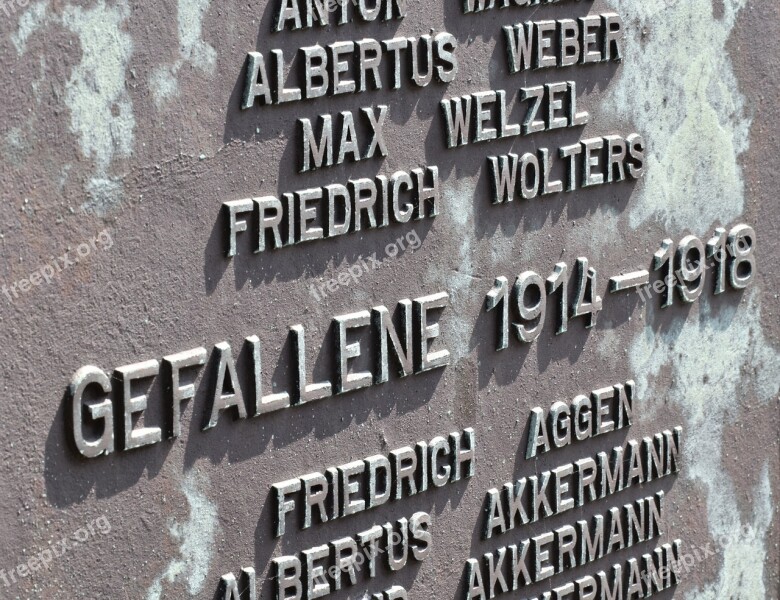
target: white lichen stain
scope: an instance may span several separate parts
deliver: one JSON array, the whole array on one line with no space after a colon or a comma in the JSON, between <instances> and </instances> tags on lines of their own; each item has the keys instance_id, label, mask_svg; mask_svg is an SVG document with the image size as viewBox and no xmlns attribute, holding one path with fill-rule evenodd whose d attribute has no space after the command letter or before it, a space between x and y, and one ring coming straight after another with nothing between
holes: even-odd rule
<instances>
[{"instance_id":1,"label":"white lichen stain","mask_svg":"<svg viewBox=\"0 0 780 600\"><path fill-rule=\"evenodd\" d=\"M725 543L723 569L718 581L686 596L698 600L719 600L723 598L729 598L750 600L768 597L764 584L762 563L766 556L766 533L772 521L773 507L771 484L766 464L762 469L761 478L752 496L755 502L752 522L743 524L739 533L735 535L732 528L736 523L725 523L723 529L731 532L724 537L721 543Z\"/></svg>"},{"instance_id":2,"label":"white lichen stain","mask_svg":"<svg viewBox=\"0 0 780 600\"><path fill-rule=\"evenodd\" d=\"M190 64L205 73L211 74L215 71L217 54L214 48L202 39L202 25L203 19L209 8L210 0L179 0L177 12L178 20L178 33L180 48L180 58L172 64L158 67L153 74L150 83L155 103L159 108L163 107L167 102L179 94L178 79L178 73L185 64Z\"/></svg>"},{"instance_id":3,"label":"white lichen stain","mask_svg":"<svg viewBox=\"0 0 780 600\"><path fill-rule=\"evenodd\" d=\"M173 583L181 576L185 577L190 596L196 596L204 589L212 557L218 517L216 507L201 490L205 482L193 470L186 475L182 484L182 490L188 502L190 511L189 518L185 523L173 522L169 527L170 534L180 545L179 549L180 557L172 560L164 572L155 580L146 593L146 600L160 600L163 596L164 583Z\"/></svg>"},{"instance_id":4,"label":"white lichen stain","mask_svg":"<svg viewBox=\"0 0 780 600\"><path fill-rule=\"evenodd\" d=\"M634 228L658 221L671 233L692 230L705 237L713 224L727 225L743 215L745 196L739 158L748 149L750 121L727 50L727 43L744 0L720 0L721 14L716 17L712 0L611 0L612 7L622 16L627 28L624 63L600 110L631 122L646 141L647 173L629 208L629 224ZM753 517L743 524L734 483L724 470L724 425L734 420L749 390L766 402L778 393L777 373L780 368L780 356L762 335L758 296L754 290L749 300L733 308L703 296L697 309L669 330L658 331L650 324L629 347L630 361L646 414L661 408L661 397L680 407L686 419L686 474L707 489L707 520L712 538L724 543L723 564L716 581L687 593L687 599L763 598L767 531L773 514L767 468L755 493ZM667 391L654 382L662 372L673 382ZM608 354L616 349L599 347Z\"/></svg>"},{"instance_id":5,"label":"white lichen stain","mask_svg":"<svg viewBox=\"0 0 780 600\"><path fill-rule=\"evenodd\" d=\"M26 44L29 37L36 31L44 25L46 18L46 14L48 1L44 1L32 5L29 9L22 14L19 20L17 31L11 35L11 40L17 52L20 57L26 50Z\"/></svg>"},{"instance_id":6,"label":"white lichen stain","mask_svg":"<svg viewBox=\"0 0 780 600\"><path fill-rule=\"evenodd\" d=\"M108 174L114 156L127 157L131 155L135 123L131 101L125 85L125 73L132 51L132 42L129 35L121 30L123 22L130 14L126 1L109 8L102 0L89 10L68 6L63 13L62 23L79 36L82 48L82 61L74 70L65 88L65 102L71 111L71 131L80 136L82 152L94 161L97 172L86 187L92 198L82 207L100 214L121 198L121 182Z\"/></svg>"},{"instance_id":7,"label":"white lichen stain","mask_svg":"<svg viewBox=\"0 0 780 600\"><path fill-rule=\"evenodd\" d=\"M20 127L12 127L5 135L3 151L3 157L16 167L20 166L24 155L26 151L26 143L25 134Z\"/></svg>"},{"instance_id":8,"label":"white lichen stain","mask_svg":"<svg viewBox=\"0 0 780 600\"><path fill-rule=\"evenodd\" d=\"M723 14L719 19L714 16L713 0L612 0L611 5L624 19L627 30L624 46L624 63L601 110L604 114L614 114L633 123L647 144L647 177L630 208L630 224L635 229L647 221L659 221L675 230L706 227L713 223L726 223L741 215L744 205L742 174L737 160L748 148L750 123L726 48L738 12L747 0L722 0Z\"/></svg>"},{"instance_id":9,"label":"white lichen stain","mask_svg":"<svg viewBox=\"0 0 780 600\"><path fill-rule=\"evenodd\" d=\"M122 0L109 7L103 0L99 0L89 10L79 6L66 5L57 13L50 11L46 2L35 4L20 16L17 32L12 35L12 41L19 55L24 53L30 36L47 25L57 24L77 35L80 44L81 60L74 68L65 86L64 100L71 113L70 129L78 138L83 155L92 160L94 172L84 188L90 198L81 205L83 209L101 215L122 200L122 179L112 173L112 166L116 158L126 158L132 154L135 124L131 99L125 85L125 74L132 52L132 41L129 34L122 30L129 13L127 1Z\"/></svg>"},{"instance_id":10,"label":"white lichen stain","mask_svg":"<svg viewBox=\"0 0 780 600\"><path fill-rule=\"evenodd\" d=\"M734 483L723 470L724 455L723 440L724 426L737 418L742 401L752 391L761 401L770 401L778 392L777 374L780 370L780 354L771 348L763 335L758 318L760 307L755 296L735 307L720 306L716 300L702 300L697 318L692 316L666 331L658 332L648 325L630 349L630 361L645 415L661 408L661 399L665 398L679 406L686 417L684 452L686 476L699 481L707 490L707 518L711 534L716 541L728 540L723 554L724 564L718 581L706 589L692 592L686 597L699 599L738 598L763 598L763 570L767 529L772 517L772 506L768 481L760 485L753 497L755 501L753 522L741 523ZM669 375L672 382L670 389L660 389L653 381L665 368L671 368ZM748 580L757 593L743 595L729 591L740 589ZM754 533L748 537L744 530L746 526ZM749 368L750 374L743 373L743 368Z\"/></svg>"},{"instance_id":11,"label":"white lichen stain","mask_svg":"<svg viewBox=\"0 0 780 600\"><path fill-rule=\"evenodd\" d=\"M474 208L476 189L476 181L470 177L452 177L449 185L442 190L444 204L447 208L448 225L452 233L452 238L457 245L456 263L450 271L444 271L440 265L430 265L428 279L439 283L442 290L446 290L450 295L450 305L465 305L468 294L473 293L477 270L472 242L473 238ZM471 331L465 319L453 319L452 328L454 345L449 348L456 361L468 355Z\"/></svg>"}]
</instances>

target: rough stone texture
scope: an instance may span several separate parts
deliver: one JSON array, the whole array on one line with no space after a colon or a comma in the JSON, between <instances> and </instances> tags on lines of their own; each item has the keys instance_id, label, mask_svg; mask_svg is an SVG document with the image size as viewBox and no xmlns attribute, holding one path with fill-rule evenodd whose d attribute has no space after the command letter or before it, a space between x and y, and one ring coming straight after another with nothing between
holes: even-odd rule
<instances>
[{"instance_id":1,"label":"rough stone texture","mask_svg":"<svg viewBox=\"0 0 780 600\"><path fill-rule=\"evenodd\" d=\"M756 0L596 0L591 11L619 11L628 27L624 64L506 76L500 26L519 19L582 15L590 2L463 16L458 3L411 0L404 22L277 34L270 33L276 2L172 2L5 0L0 20L2 111L0 237L4 258L0 282L9 285L107 229L113 242L12 302L0 295L2 386L0 433L0 567L7 571L103 514L110 520L111 534L96 535L30 577L0 591L3 598L212 598L221 575L254 565L263 580L260 598L271 597L267 569L271 557L299 551L424 509L433 515L434 553L426 562L354 587L353 598L402 583L414 598L462 598L464 560L581 517L559 516L496 541L479 539L486 489L678 424L686 430L684 473L641 490L667 492L665 541L680 536L689 548L727 539L666 598L777 598L780 569L778 498L780 491L780 349L778 160L780 5ZM86 462L69 447L65 429L65 390L72 373L87 363L107 369L227 340L235 347L255 333L266 343L265 367L278 383L288 381L288 326L304 322L312 353L327 336L332 316L445 290L453 302L442 318L443 339L455 358L449 368L243 423L223 417L215 430L199 432L208 384L186 408L182 439ZM442 210L438 218L231 261L224 259L220 203L437 163L444 179ZM433 29L451 31L459 40L460 75L452 84L239 111L246 51L368 37L419 36ZM475 479L273 541L270 484L470 426L477 428L480 459ZM643 181L492 207L484 156L599 135L635 131L648 140L648 170ZM663 310L632 295L607 296L607 275L645 266L663 238L693 233L706 240L714 227L743 222L756 227L759 272L749 289ZM551 319L536 345L495 353L493 319L482 308L494 277L534 269L546 274L559 259L572 264L583 255L598 267L605 309L593 331L574 320L567 335L555 337ZM438 102L444 96L574 78L592 120L586 129L445 151ZM523 459L528 410L631 378L638 382L637 419L632 429L548 455L536 463ZM389 103L388 158L296 175L295 119L380 103ZM319 302L309 288L414 229L424 244ZM552 579L553 585L596 571L641 551L633 549ZM640 494L634 491L586 507L582 514L595 514ZM147 421L161 420L159 384L151 389ZM326 350L318 357L315 376L325 373Z\"/></svg>"}]
</instances>

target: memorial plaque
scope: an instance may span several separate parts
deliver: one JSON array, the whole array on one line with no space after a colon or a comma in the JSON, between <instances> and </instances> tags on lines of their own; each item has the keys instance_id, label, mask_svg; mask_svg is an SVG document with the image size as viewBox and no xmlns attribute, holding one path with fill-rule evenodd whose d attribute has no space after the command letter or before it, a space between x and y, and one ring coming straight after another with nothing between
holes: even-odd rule
<instances>
[{"instance_id":1,"label":"memorial plaque","mask_svg":"<svg viewBox=\"0 0 780 600\"><path fill-rule=\"evenodd\" d=\"M780 579L780 349L778 160L780 10L759 0L287 0L136 2L125 0L3 0L2 9L2 312L0 597L255 600L367 599L491 599L778 598Z\"/></svg>"}]
</instances>

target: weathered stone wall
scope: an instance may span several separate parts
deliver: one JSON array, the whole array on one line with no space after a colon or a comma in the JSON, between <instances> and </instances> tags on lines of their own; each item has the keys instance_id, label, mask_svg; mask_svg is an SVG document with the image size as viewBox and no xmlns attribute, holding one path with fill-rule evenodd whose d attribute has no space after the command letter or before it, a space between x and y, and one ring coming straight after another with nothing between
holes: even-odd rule
<instances>
[{"instance_id":1,"label":"weathered stone wall","mask_svg":"<svg viewBox=\"0 0 780 600\"><path fill-rule=\"evenodd\" d=\"M373 577L365 566L332 597L358 598L404 587L410 598L480 598L473 569L486 576L484 555L560 529L664 491L661 535L533 583L510 597L534 597L620 564L681 539L679 582L659 598L777 598L780 569L778 498L780 491L780 387L778 143L780 64L780 7L755 0L600 0L464 12L463 2L408 0L405 17L335 25L291 30L292 12L277 32L278 11L295 0L139 2L124 0L4 0L0 5L2 202L0 206L2 383L0 431L0 598L230 598L231 575L244 585L241 568L256 569L258 599L278 597L274 560L301 552L424 512L432 546L424 552L421 529L409 529L421 554L395 573L382 565ZM342 42L435 36L450 33L458 70L421 86L410 79L407 49L398 90L385 52L381 89L263 106L262 97L243 109L249 52L262 52L271 84L277 82L272 49L283 50L288 88L304 85L302 48ZM682 427L680 470L485 539L492 489L676 428ZM429 459L437 435L462 451L469 428L475 432L476 461L439 488L417 471L417 491L383 505L302 528L298 519L303 497L294 491L284 536L276 537L280 509L273 485L411 446ZM406 223L389 207L388 227L353 226L343 235L276 247L271 230L258 250L258 197L275 197L289 222L287 193L358 180L392 176L437 167L439 200L420 200ZM510 72L505 25L615 13L622 20L619 60ZM521 126L526 103L517 92L559 82L574 82L561 95L561 128L448 147L445 109L464 95L506 89L511 121ZM533 411L632 380L632 425L526 458ZM651 285L667 272L652 259L670 238L671 257L687 235L707 244L720 226L749 246L713 265L671 295ZM559 262L567 265L567 331L558 335L561 289L546 288L545 317L521 321L511 305L509 319L526 325L526 343L511 328L501 351L501 276L510 302L517 275L532 270L546 280ZM490 157L538 155L546 147L554 163L547 184L560 180L562 190L494 204ZM622 180L588 187L579 161L571 192L562 148L606 136L641 137L641 160L627 146L624 178L596 158L601 173ZM361 161L348 150L342 164L301 172L303 120L332 114L337 163L343 111L353 112ZM414 352L407 377L399 377L391 340L388 382L381 381L380 305L400 323L409 298ZM339 395L339 332L333 318L358 312L347 340L360 343L361 356L348 361L350 373L370 372L365 388ZM182 401L179 432L172 421L171 361L163 358L200 347L180 384L194 384L194 398ZM598 274L584 283L603 301L597 320L574 315L579 256ZM258 417L252 351L261 347L263 394L290 393ZM304 403L296 381L302 355L309 383L329 381L334 394ZM646 270L651 287L612 292L610 278ZM123 428L128 404L147 394L142 419ZM91 423L79 408L104 400L109 408ZM378 127L387 146L363 156ZM72 415L77 382L91 382ZM308 234L295 207L295 241ZM377 118L387 105L384 124L371 126L362 108ZM587 125L570 115L571 91ZM152 376L129 382L143 361ZM106 444L91 458L85 447L98 438ZM315 218L327 230L325 202ZM496 119L499 103L494 96L487 108Z\"/></svg>"}]
</instances>

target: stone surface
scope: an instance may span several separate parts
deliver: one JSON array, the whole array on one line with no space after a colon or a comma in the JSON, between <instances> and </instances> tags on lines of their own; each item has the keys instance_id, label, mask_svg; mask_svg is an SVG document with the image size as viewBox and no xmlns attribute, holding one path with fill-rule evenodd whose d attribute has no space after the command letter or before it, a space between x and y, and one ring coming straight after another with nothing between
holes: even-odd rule
<instances>
[{"instance_id":1,"label":"stone surface","mask_svg":"<svg viewBox=\"0 0 780 600\"><path fill-rule=\"evenodd\" d=\"M2 110L0 238L4 259L0 284L17 290L0 295L2 386L0 430L0 576L68 539L68 551L26 576L0 580L1 598L219 598L220 577L249 566L257 570L259 598L275 598L271 561L423 511L431 514L432 554L394 574L385 571L333 596L358 598L402 585L412 598L466 598L466 560L664 490L663 543L680 537L685 552L700 551L677 587L658 596L670 598L778 598L780 461L780 277L778 136L780 79L780 7L755 0L600 0L464 14L460 3L410 0L404 20L273 32L279 0L238 2L5 1L0 9ZM288 390L294 366L290 325L304 324L313 381L334 378L334 317L442 292L450 294L434 347L450 350L450 365L245 421L223 412L216 427L202 432L215 374L215 344L230 342L245 390L250 384L245 337L258 335L263 344L263 377ZM223 203L437 165L442 185L438 216L255 254L244 232L236 258L227 258ZM291 56L300 47L367 38L416 37L448 30L458 41L459 74L453 82L241 109L247 52L280 48ZM474 477L305 530L294 526L277 541L272 484L472 427L479 443ZM90 459L79 456L70 437L68 385L78 368L93 364L106 371L202 346L210 353L192 400L184 404L180 438ZM676 426L684 429L682 472L485 541L482 537L487 490ZM580 139L638 132L645 141L645 172L642 179L492 205L487 156L564 146ZM706 243L719 225L729 230L741 222L755 228L757 269L747 289L713 295L709 276L699 301L661 309L659 294L609 293L609 277L651 266L662 240L693 234ZM590 113L588 126L447 149L440 100L491 89L510 90L557 81L576 81L578 107ZM510 335L509 348L496 352L496 313L484 311L495 278L534 269L545 279L558 261L574 270L577 257L589 257L605 307L593 329L578 318L556 337L552 300L540 338L525 346ZM623 62L508 74L502 26L522 21L582 16L616 11L624 20ZM629 380L636 380L633 426L529 460L525 458L530 410ZM387 104L387 156L300 174L297 119ZM653 550L649 541L531 586L528 597ZM162 376L149 389L145 425L165 423ZM18 283L59 264L64 253L78 260L23 292ZM322 285L363 263L361 275L324 293Z\"/></svg>"}]
</instances>

